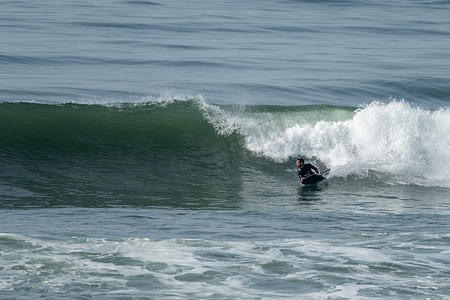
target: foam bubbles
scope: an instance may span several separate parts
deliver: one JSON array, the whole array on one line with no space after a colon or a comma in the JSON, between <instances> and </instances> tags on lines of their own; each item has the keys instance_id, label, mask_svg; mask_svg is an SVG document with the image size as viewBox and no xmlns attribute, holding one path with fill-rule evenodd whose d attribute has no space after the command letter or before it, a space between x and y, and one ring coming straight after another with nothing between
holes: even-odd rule
<instances>
[{"instance_id":1,"label":"foam bubbles","mask_svg":"<svg viewBox=\"0 0 450 300\"><path fill-rule=\"evenodd\" d=\"M294 110L250 111L243 110L231 112L211 105L207 110L209 119L221 135L237 132L243 136L245 141L245 148L259 155L264 156L279 162L287 161L296 156L302 155L316 163L332 168L331 176L347 176L352 174L363 175L373 172L398 178L399 182L450 187L450 110L445 108L435 111L413 106L405 101L392 101L388 103L374 102L351 111L336 107L298 107Z\"/></svg>"},{"instance_id":2,"label":"foam bubbles","mask_svg":"<svg viewBox=\"0 0 450 300\"><path fill-rule=\"evenodd\" d=\"M85 295L98 298L113 296L119 297L180 298L228 298L251 299L257 298L290 299L302 295L312 299L322 299L328 297L348 297L359 295L379 293L379 288L397 292L418 293L414 286L419 285L428 291L438 285L441 290L436 290L435 297L445 290L444 281L428 280L422 278L445 278L447 255L445 244L434 243L432 248L427 246L431 238L441 240L449 236L412 233L387 235L373 235L362 240L357 236L347 239L332 238L328 239L281 239L258 241L216 241L201 239L169 239L157 240L146 238L129 238L111 239L74 237L64 240L34 238L21 235L0 233L2 275L0 287L7 292L31 289L49 294L75 296L82 290ZM425 276L417 277L418 271Z\"/></svg>"},{"instance_id":3,"label":"foam bubbles","mask_svg":"<svg viewBox=\"0 0 450 300\"><path fill-rule=\"evenodd\" d=\"M435 112L415 107L403 101L399 102L395 101L387 104L375 102L357 111L353 119L346 123L349 129L349 144L353 149L353 156L352 163L362 165L366 168L394 175L404 175L411 178L416 182L437 180L444 181L448 174L440 173L441 168L448 169L450 166L450 114L448 110L440 110ZM436 176L439 172L441 176Z\"/></svg>"}]
</instances>

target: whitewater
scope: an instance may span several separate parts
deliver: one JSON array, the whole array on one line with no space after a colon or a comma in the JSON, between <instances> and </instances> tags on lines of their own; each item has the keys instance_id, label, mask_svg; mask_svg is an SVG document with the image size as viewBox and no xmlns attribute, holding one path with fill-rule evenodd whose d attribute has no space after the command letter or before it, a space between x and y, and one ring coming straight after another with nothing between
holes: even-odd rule
<instances>
[{"instance_id":1,"label":"whitewater","mask_svg":"<svg viewBox=\"0 0 450 300\"><path fill-rule=\"evenodd\" d=\"M319 107L315 110L308 107L292 113L257 113L247 118L243 117L236 120L232 116L225 126L218 124L219 130L226 132L234 127L244 135L247 149L279 161L284 161L294 157L303 156L316 159L332 169L332 174L343 176L355 173L362 176L370 171L390 175L409 183L449 187L450 151L450 113L447 107L434 111L413 106L403 101L393 101L387 103L375 102L362 106L354 111L350 108ZM297 110L294 108L284 108L288 110Z\"/></svg>"}]
</instances>

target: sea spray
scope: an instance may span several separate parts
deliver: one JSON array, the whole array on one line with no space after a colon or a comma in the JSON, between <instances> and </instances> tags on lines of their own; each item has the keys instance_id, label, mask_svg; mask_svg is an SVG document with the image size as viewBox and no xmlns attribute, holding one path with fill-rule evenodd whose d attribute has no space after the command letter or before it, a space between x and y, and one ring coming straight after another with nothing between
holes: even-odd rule
<instances>
[{"instance_id":1,"label":"sea spray","mask_svg":"<svg viewBox=\"0 0 450 300\"><path fill-rule=\"evenodd\" d=\"M364 105L357 109L342 107L319 106L287 107L276 107L242 108L231 113L226 106L221 109L214 105L209 108L209 120L221 135L235 131L243 136L245 143L244 147L254 153L271 159L277 162L287 161L293 157L300 155L319 162L333 169L332 176L364 175L373 172L399 177L409 183L448 186L450 163L450 113L447 107L434 111L414 106L405 101L392 101L388 103L374 102Z\"/></svg>"}]
</instances>

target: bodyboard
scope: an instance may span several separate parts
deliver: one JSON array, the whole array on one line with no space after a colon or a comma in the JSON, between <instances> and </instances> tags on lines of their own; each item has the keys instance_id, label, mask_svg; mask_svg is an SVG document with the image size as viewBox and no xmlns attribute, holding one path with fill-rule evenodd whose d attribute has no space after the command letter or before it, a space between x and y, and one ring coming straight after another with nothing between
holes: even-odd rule
<instances>
[{"instance_id":1,"label":"bodyboard","mask_svg":"<svg viewBox=\"0 0 450 300\"><path fill-rule=\"evenodd\" d=\"M302 182L302 183L306 185L307 184L316 184L321 181L325 179L326 178L322 176L317 174L312 174L312 175L305 177L304 178Z\"/></svg>"},{"instance_id":2,"label":"bodyboard","mask_svg":"<svg viewBox=\"0 0 450 300\"><path fill-rule=\"evenodd\" d=\"M302 183L306 185L309 184L316 184L321 181L325 179L328 174L330 170L330 168L322 173L322 175L314 174L312 174L308 176L304 177L303 181Z\"/></svg>"}]
</instances>

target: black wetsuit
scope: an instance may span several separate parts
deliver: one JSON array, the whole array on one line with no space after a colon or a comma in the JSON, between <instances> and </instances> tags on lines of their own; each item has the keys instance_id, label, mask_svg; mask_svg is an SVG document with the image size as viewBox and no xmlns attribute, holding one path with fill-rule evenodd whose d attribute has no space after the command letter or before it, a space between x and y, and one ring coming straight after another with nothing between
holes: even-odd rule
<instances>
[{"instance_id":1,"label":"black wetsuit","mask_svg":"<svg viewBox=\"0 0 450 300\"><path fill-rule=\"evenodd\" d=\"M313 174L312 171L313 170L317 173L319 173L319 170L314 166L310 164L304 164L303 168L298 168L297 175L301 178L305 176Z\"/></svg>"}]
</instances>

